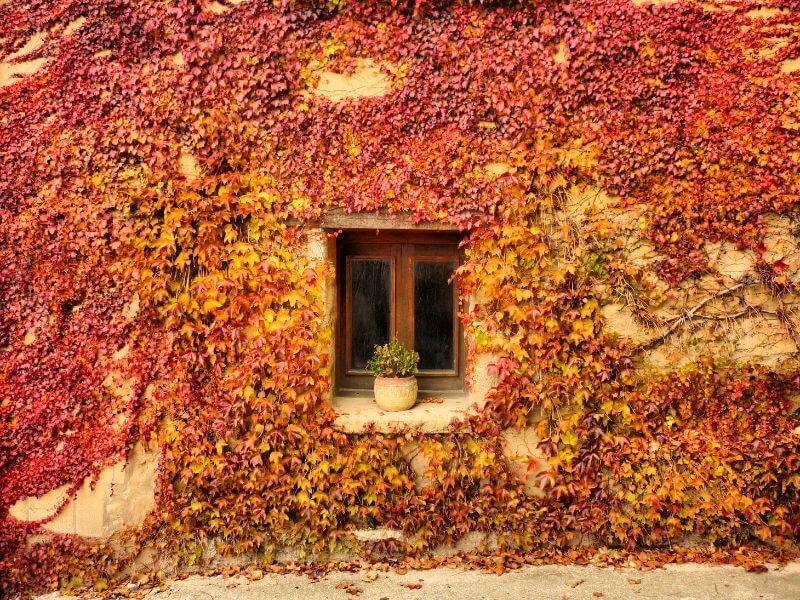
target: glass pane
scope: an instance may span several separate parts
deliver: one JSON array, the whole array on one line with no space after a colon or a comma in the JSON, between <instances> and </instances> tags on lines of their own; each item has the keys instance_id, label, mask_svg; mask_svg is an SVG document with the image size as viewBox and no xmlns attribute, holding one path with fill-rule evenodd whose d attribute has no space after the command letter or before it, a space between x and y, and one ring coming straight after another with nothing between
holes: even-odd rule
<instances>
[{"instance_id":1,"label":"glass pane","mask_svg":"<svg viewBox=\"0 0 800 600\"><path fill-rule=\"evenodd\" d=\"M414 265L414 348L420 355L420 370L429 370L454 369L454 359L453 332L454 326L454 303L453 284L448 282L453 273L454 265L452 261L417 260Z\"/></svg>"},{"instance_id":2,"label":"glass pane","mask_svg":"<svg viewBox=\"0 0 800 600\"><path fill-rule=\"evenodd\" d=\"M350 262L350 302L351 368L361 370L366 368L367 361L373 354L375 345L381 345L389 342L391 310L390 295L390 275L391 267L389 259L359 259L353 258Z\"/></svg>"}]
</instances>

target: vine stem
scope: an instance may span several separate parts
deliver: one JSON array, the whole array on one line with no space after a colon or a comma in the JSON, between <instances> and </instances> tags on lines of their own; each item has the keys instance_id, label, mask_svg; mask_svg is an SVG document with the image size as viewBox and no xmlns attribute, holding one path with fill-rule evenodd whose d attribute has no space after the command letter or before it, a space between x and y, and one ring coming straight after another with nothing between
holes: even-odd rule
<instances>
[{"instance_id":1,"label":"vine stem","mask_svg":"<svg viewBox=\"0 0 800 600\"><path fill-rule=\"evenodd\" d=\"M662 341L688 321L695 317L698 310L702 308L710 302L715 299L729 295L738 290L754 284L756 280L748 276L735 284L716 293L704 299L696 305L675 319L675 322L660 335L643 345L643 349L648 349Z\"/></svg>"}]
</instances>

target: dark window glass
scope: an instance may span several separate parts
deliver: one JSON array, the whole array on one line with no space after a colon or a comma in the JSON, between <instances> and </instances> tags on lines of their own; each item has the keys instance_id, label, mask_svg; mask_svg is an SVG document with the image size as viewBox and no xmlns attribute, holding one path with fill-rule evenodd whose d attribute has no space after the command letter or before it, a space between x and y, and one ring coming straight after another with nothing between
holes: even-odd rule
<instances>
[{"instance_id":1,"label":"dark window glass","mask_svg":"<svg viewBox=\"0 0 800 600\"><path fill-rule=\"evenodd\" d=\"M420 354L420 370L445 370L454 368L454 300L453 285L449 280L453 273L454 265L452 261L416 260L414 264L414 349Z\"/></svg>"},{"instance_id":2,"label":"dark window glass","mask_svg":"<svg viewBox=\"0 0 800 600\"><path fill-rule=\"evenodd\" d=\"M389 342L391 310L390 305L390 262L387 258L382 260L353 258L350 262L350 294L351 369L365 370L367 361L372 355L376 344L381 345Z\"/></svg>"}]
</instances>

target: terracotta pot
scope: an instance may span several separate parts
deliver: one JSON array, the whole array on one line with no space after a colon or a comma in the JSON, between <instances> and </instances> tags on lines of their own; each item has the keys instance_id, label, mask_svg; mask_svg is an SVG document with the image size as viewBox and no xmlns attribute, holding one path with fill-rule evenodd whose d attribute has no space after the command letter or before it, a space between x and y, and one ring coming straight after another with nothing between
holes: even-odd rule
<instances>
[{"instance_id":1,"label":"terracotta pot","mask_svg":"<svg viewBox=\"0 0 800 600\"><path fill-rule=\"evenodd\" d=\"M374 393L376 404L383 410L392 412L397 411L407 410L413 407L416 401L418 389L417 381L415 376L401 378L397 377L380 377L375 377L374 388Z\"/></svg>"}]
</instances>

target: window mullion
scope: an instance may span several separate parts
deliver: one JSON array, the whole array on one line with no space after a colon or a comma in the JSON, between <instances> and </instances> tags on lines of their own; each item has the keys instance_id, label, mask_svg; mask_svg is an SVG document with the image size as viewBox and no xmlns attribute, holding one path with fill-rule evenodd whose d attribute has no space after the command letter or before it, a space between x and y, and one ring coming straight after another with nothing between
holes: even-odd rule
<instances>
[{"instance_id":1,"label":"window mullion","mask_svg":"<svg viewBox=\"0 0 800 600\"><path fill-rule=\"evenodd\" d=\"M413 246L409 244L399 244L396 295L397 316L396 327L397 340L410 349L413 343L411 310L412 311L410 286L411 284L411 260L413 253Z\"/></svg>"}]
</instances>

